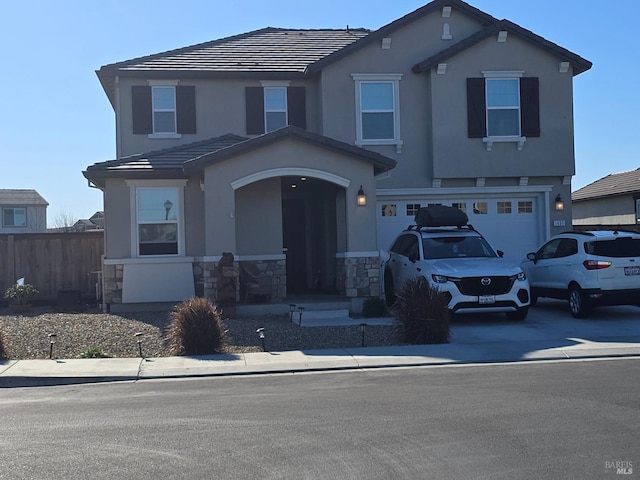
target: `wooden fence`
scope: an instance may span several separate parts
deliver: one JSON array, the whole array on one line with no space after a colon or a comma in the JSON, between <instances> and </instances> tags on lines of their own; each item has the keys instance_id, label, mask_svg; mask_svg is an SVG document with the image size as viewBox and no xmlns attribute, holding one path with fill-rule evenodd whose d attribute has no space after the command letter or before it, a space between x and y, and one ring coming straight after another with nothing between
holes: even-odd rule
<instances>
[{"instance_id":1,"label":"wooden fence","mask_svg":"<svg viewBox=\"0 0 640 480\"><path fill-rule=\"evenodd\" d=\"M56 301L60 293L78 292L83 301L92 302L96 300L96 284L98 280L98 272L102 270L101 261L104 250L104 231L95 232L67 233L9 234L0 234L0 302L5 302L3 298L5 290L23 276L26 283L32 284L40 293L33 298L34 303L50 303Z\"/></svg>"}]
</instances>

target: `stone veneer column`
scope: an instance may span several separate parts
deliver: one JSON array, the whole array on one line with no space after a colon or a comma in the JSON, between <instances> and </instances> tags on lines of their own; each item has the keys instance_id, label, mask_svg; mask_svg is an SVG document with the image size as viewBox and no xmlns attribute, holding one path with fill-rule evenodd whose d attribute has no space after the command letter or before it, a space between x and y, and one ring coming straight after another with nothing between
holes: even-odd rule
<instances>
[{"instance_id":1,"label":"stone veneer column","mask_svg":"<svg viewBox=\"0 0 640 480\"><path fill-rule=\"evenodd\" d=\"M381 285L380 281L381 273L381 268L380 264L381 260L379 256L365 256L361 257L340 257L336 258L336 285L340 293L350 298L358 298L379 297L381 294Z\"/></svg>"},{"instance_id":2,"label":"stone veneer column","mask_svg":"<svg viewBox=\"0 0 640 480\"><path fill-rule=\"evenodd\" d=\"M109 265L103 264L102 283L103 281L103 303L107 306L111 304L122 304L123 271L123 264L111 264Z\"/></svg>"}]
</instances>

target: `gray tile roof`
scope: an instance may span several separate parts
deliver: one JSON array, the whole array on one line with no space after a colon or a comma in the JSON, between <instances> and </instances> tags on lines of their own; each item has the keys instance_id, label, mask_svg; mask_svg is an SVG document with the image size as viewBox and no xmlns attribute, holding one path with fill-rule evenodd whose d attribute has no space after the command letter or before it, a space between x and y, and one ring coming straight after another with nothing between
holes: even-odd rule
<instances>
[{"instance_id":1,"label":"gray tile roof","mask_svg":"<svg viewBox=\"0 0 640 480\"><path fill-rule=\"evenodd\" d=\"M572 201L581 201L611 196L635 193L640 193L640 168L634 170L623 172L610 174L596 181L577 190L572 193Z\"/></svg>"},{"instance_id":2,"label":"gray tile roof","mask_svg":"<svg viewBox=\"0 0 640 480\"><path fill-rule=\"evenodd\" d=\"M276 131L256 137L248 138L230 134L198 142L98 163L91 166L83 173L86 178L100 186L106 178L185 178L191 173L202 169L207 165L230 158L284 139L294 137L304 142L313 144L370 162L374 167L376 174L395 168L395 160L371 151L310 132L294 126L288 126Z\"/></svg>"},{"instance_id":3,"label":"gray tile roof","mask_svg":"<svg viewBox=\"0 0 640 480\"><path fill-rule=\"evenodd\" d=\"M31 189L0 189L0 204L5 205L14 205L18 206L27 205L49 205L47 201L35 190Z\"/></svg>"}]
</instances>

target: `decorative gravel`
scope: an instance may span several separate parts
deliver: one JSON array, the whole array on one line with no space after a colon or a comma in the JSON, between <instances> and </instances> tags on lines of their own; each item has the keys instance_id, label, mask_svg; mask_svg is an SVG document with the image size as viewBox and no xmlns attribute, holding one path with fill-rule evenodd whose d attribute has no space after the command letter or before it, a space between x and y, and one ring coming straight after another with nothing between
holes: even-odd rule
<instances>
[{"instance_id":1,"label":"decorative gravel","mask_svg":"<svg viewBox=\"0 0 640 480\"><path fill-rule=\"evenodd\" d=\"M6 309L0 309L0 333L8 359L48 359L51 345L48 334L55 333L56 337L53 353L54 358L75 358L88 348L98 348L112 357L137 357L139 353L137 339L142 338L142 350L145 357L160 357L168 355L168 349L164 339L165 331L169 323L169 312L151 312L112 314L89 312L54 312L45 308L34 308L27 314L15 314ZM363 341L360 326L302 327L290 321L288 315L243 319L225 319L229 343L228 352L235 353L262 351L262 342L255 331L259 328L265 328L265 348L269 351L307 350L361 347ZM370 325L365 328L364 346L388 346L401 344L393 326L376 326ZM135 333L142 333L142 337L136 337Z\"/></svg>"}]
</instances>

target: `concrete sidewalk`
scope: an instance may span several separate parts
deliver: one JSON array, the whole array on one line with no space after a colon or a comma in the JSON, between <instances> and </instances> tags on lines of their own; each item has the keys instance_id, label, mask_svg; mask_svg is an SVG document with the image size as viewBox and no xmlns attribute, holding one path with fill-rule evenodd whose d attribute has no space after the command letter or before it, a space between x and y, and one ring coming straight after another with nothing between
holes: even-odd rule
<instances>
[{"instance_id":1,"label":"concrete sidewalk","mask_svg":"<svg viewBox=\"0 0 640 480\"><path fill-rule=\"evenodd\" d=\"M470 364L501 362L583 359L621 357L640 357L640 338L599 342L576 338L566 338L562 341L551 342L547 339L530 339L526 341L516 341L472 342L425 345L339 349L307 351L266 352L188 357L82 359L24 360L0 362L0 387L36 386L169 378L202 377L359 369Z\"/></svg>"}]
</instances>

